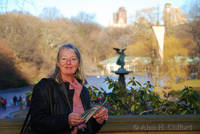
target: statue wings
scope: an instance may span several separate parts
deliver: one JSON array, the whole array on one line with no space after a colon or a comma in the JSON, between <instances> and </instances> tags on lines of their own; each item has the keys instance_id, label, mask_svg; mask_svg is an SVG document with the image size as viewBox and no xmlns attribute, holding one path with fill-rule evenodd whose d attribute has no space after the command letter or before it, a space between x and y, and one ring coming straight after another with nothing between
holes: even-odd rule
<instances>
[{"instance_id":1,"label":"statue wings","mask_svg":"<svg viewBox=\"0 0 200 134\"><path fill-rule=\"evenodd\" d=\"M119 54L120 54L126 50L126 48L123 48L120 53L120 49L118 48L112 48Z\"/></svg>"},{"instance_id":2,"label":"statue wings","mask_svg":"<svg viewBox=\"0 0 200 134\"><path fill-rule=\"evenodd\" d=\"M125 48L124 48L120 51L123 52L127 49Z\"/></svg>"},{"instance_id":3,"label":"statue wings","mask_svg":"<svg viewBox=\"0 0 200 134\"><path fill-rule=\"evenodd\" d=\"M113 48L119 55L120 53L120 49L118 48Z\"/></svg>"}]
</instances>

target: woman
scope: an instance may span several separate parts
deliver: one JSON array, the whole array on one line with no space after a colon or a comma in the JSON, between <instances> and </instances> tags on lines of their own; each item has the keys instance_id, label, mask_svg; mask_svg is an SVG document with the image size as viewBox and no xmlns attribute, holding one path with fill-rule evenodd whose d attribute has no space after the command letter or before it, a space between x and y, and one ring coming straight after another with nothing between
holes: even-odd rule
<instances>
[{"instance_id":1,"label":"woman","mask_svg":"<svg viewBox=\"0 0 200 134\"><path fill-rule=\"evenodd\" d=\"M108 118L108 109L102 108L86 123L84 123L85 120L81 118L81 114L86 110L90 109L90 102L88 89L84 85L86 81L83 70L83 65L80 52L77 47L72 44L63 44L59 49L57 57L57 61L55 70L51 78L46 78L42 79L39 83L34 86L31 105L30 107L31 111L31 121L30 119L32 131L43 134L80 134L84 133L89 134L94 134L99 131L102 126ZM48 99L49 97L49 89L53 90L51 94L52 99ZM53 106L49 105L52 104Z\"/></svg>"}]
</instances>

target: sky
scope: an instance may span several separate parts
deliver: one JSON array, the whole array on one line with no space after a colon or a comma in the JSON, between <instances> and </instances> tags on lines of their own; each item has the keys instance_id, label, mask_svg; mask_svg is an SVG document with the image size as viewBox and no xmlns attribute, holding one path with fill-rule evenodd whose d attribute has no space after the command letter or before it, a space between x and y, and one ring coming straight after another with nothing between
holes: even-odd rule
<instances>
[{"instance_id":1,"label":"sky","mask_svg":"<svg viewBox=\"0 0 200 134\"><path fill-rule=\"evenodd\" d=\"M23 1L24 1L23 11L28 11L28 12L35 16L39 16L39 15L45 7L56 7L61 13L64 17L70 18L78 15L78 13L83 12L90 14L95 15L95 21L101 25L106 26L107 26L112 23L113 17L113 13L119 11L117 10L121 7L125 7L127 14L128 20L135 15L136 11L146 8L157 7L155 8L159 7L160 11L162 11L165 4L166 3L171 3L174 8L179 8L183 7L186 1L186 0L1 0L0 4L4 4L4 6L7 1L7 11L18 10L20 10L20 5L23 5Z\"/></svg>"}]
</instances>

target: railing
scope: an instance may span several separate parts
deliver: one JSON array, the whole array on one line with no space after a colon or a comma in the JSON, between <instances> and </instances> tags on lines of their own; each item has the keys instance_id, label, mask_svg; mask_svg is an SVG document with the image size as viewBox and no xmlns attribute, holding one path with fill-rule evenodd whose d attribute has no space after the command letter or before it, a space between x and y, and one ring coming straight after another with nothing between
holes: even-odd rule
<instances>
[{"instance_id":1,"label":"railing","mask_svg":"<svg viewBox=\"0 0 200 134\"><path fill-rule=\"evenodd\" d=\"M146 116L110 116L108 121L107 121L106 125L104 125L100 132L100 134L156 134L185 134L200 134L200 115L183 115L185 116L177 115L153 115L149 116L145 115ZM14 120L8 119L6 120L0 120L0 134L18 134L23 122L23 120Z\"/></svg>"}]
</instances>

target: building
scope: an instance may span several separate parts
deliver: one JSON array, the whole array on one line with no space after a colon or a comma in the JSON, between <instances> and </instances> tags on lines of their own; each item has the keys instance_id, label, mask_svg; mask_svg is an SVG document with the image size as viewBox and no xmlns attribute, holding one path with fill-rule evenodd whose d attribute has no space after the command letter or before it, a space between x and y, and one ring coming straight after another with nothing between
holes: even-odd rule
<instances>
[{"instance_id":1,"label":"building","mask_svg":"<svg viewBox=\"0 0 200 134\"><path fill-rule=\"evenodd\" d=\"M127 24L127 13L125 8L124 7L120 7L122 8L119 8L118 12L115 12L113 15L113 22L112 26L115 27L125 27Z\"/></svg>"},{"instance_id":2,"label":"building","mask_svg":"<svg viewBox=\"0 0 200 134\"><path fill-rule=\"evenodd\" d=\"M126 56L125 59L125 63L126 63L124 67L127 71L140 72L149 70L148 69L148 64L150 64L151 60L149 57L134 57ZM113 57L100 62L99 64L103 67L104 71L102 74L109 74L107 75L114 74L111 72L116 71L120 68L120 66L116 64L118 57L118 56L114 57Z\"/></svg>"},{"instance_id":3,"label":"building","mask_svg":"<svg viewBox=\"0 0 200 134\"><path fill-rule=\"evenodd\" d=\"M182 13L181 8L173 8L171 4L170 3L166 3L163 11L163 17L164 25L167 26L177 26L175 25L185 24L186 22L186 15L181 13L181 11Z\"/></svg>"}]
</instances>

